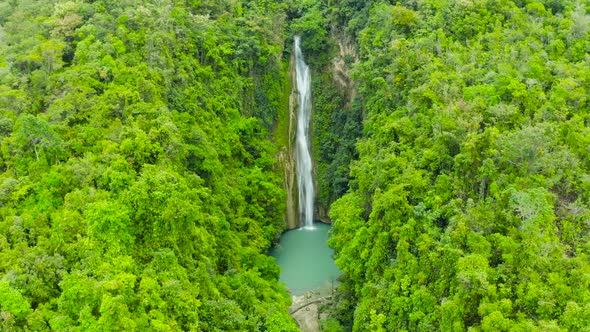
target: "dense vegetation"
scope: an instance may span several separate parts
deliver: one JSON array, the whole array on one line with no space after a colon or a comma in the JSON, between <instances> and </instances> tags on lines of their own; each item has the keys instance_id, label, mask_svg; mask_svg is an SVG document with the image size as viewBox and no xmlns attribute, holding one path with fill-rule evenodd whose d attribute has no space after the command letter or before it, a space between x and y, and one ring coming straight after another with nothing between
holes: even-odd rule
<instances>
[{"instance_id":1,"label":"dense vegetation","mask_svg":"<svg viewBox=\"0 0 590 332\"><path fill-rule=\"evenodd\" d=\"M325 2L316 6L326 24L356 40L359 61L351 65L364 118L363 135L356 146L360 157L351 164L350 191L332 205L333 237L330 242L337 252L337 263L345 274L337 314L342 326L358 331L587 331L590 324L590 106L587 95L590 90L590 21L588 1L518 0L452 0L362 1L342 0Z\"/></svg>"},{"instance_id":2,"label":"dense vegetation","mask_svg":"<svg viewBox=\"0 0 590 332\"><path fill-rule=\"evenodd\" d=\"M296 328L287 311L289 297L277 281L280 269L264 252L283 227L284 195L275 162L276 148L268 139L280 108L286 79L282 56L286 19L285 8L271 1L174 1L170 0L80 1L21 0L0 2L0 331L112 331L249 330L290 331Z\"/></svg>"},{"instance_id":3,"label":"dense vegetation","mask_svg":"<svg viewBox=\"0 0 590 332\"><path fill-rule=\"evenodd\" d=\"M422 0L376 1L339 0L273 1L160 0L90 1L10 0L0 4L0 329L4 331L226 331L296 331L287 311L289 296L278 282L279 268L264 253L283 228L284 195L276 159L278 141L284 143L286 100L289 90L287 66L290 33L302 34L305 58L314 70L314 139L320 207L332 203L333 239L337 262L344 274L333 319L325 326L334 330L373 331L588 331L590 314L590 21L588 0Z\"/></svg>"}]
</instances>

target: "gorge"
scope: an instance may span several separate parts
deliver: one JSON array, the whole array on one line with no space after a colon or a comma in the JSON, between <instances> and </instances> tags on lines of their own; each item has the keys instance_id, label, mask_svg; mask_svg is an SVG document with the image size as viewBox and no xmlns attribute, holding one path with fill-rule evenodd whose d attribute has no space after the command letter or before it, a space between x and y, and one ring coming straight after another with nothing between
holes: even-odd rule
<instances>
[{"instance_id":1,"label":"gorge","mask_svg":"<svg viewBox=\"0 0 590 332\"><path fill-rule=\"evenodd\" d=\"M589 0L410 0L388 1L328 0L285 1L251 0L0 0L0 331L246 331L293 332L306 328L330 332L459 331L588 331L590 316L590 6ZM314 316L309 325L300 324L300 315ZM309 291L327 289L315 299Z\"/></svg>"},{"instance_id":2,"label":"gorge","mask_svg":"<svg viewBox=\"0 0 590 332\"><path fill-rule=\"evenodd\" d=\"M295 36L293 44L294 57L290 58L295 62L294 70L296 98L296 112L296 134L293 154L295 158L298 194L299 228L285 232L270 253L276 260L281 269L280 282L284 282L290 293L296 298L306 299L313 302L318 298L311 295L302 296L306 294L331 294L337 285L337 277L342 273L336 266L333 259L333 250L327 246L329 225L318 223L314 224L314 189L312 152L310 152L311 142L310 122L312 118L311 77L311 70L305 62L301 46L301 40L300 36ZM296 317L300 325L304 324ZM307 320L315 320L308 317Z\"/></svg>"}]
</instances>

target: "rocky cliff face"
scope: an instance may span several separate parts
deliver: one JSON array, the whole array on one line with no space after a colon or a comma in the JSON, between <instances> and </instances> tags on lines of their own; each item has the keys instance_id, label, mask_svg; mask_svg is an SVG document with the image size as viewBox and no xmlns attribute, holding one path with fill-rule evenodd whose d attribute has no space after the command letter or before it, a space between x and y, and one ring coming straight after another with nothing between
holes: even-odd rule
<instances>
[{"instance_id":1,"label":"rocky cliff face","mask_svg":"<svg viewBox=\"0 0 590 332\"><path fill-rule=\"evenodd\" d=\"M295 60L293 54L290 59L288 71L289 90L288 106L286 110L288 116L282 117L284 125L279 127L283 132L277 134L285 136L284 145L280 149L278 158L284 174L284 188L287 195L286 214L285 214L287 229L292 229L299 226L298 213L298 192L296 174L296 167L294 154L294 150L296 127L296 119L297 96L295 76Z\"/></svg>"},{"instance_id":2,"label":"rocky cliff face","mask_svg":"<svg viewBox=\"0 0 590 332\"><path fill-rule=\"evenodd\" d=\"M356 88L349 72L347 62L348 61L359 62L358 55L354 46L354 42L342 33L338 33L333 35L338 47L338 54L333 58L330 66L330 70L332 74L332 78L334 82L342 91L345 98L345 107L349 108L356 95Z\"/></svg>"},{"instance_id":3,"label":"rocky cliff face","mask_svg":"<svg viewBox=\"0 0 590 332\"><path fill-rule=\"evenodd\" d=\"M355 158L356 152L355 146L356 140L362 132L362 110L354 107L354 101L356 97L356 86L348 69L358 61L358 55L352 40L341 32L333 31L332 36L335 48L334 57L322 68L317 70L314 77L317 83L314 93L314 150L317 151L314 170L317 186L316 191L315 218L325 223L332 223L329 216L331 204L348 190L348 179L350 161Z\"/></svg>"},{"instance_id":4,"label":"rocky cliff face","mask_svg":"<svg viewBox=\"0 0 590 332\"><path fill-rule=\"evenodd\" d=\"M327 130L335 132L329 137L338 137L343 134L341 131L344 127L351 128L343 123L335 123L331 120L320 123L319 127L326 126L316 130L316 121L321 118L330 119L342 118L341 115L331 114L336 112L345 113L352 113L352 103L356 94L356 88L348 70L350 62L358 61L357 53L351 41L342 34L335 33L333 37L338 50L330 63L312 74L312 80L322 81L319 87L315 89L313 98L319 97L329 89L336 92L338 108L332 109L318 107L314 104L313 112L319 112L313 115L312 135ZM287 229L299 227L297 178L294 151L297 115L297 90L294 53L289 60L288 77L289 87L285 92L288 96L288 106L284 105L286 114L281 117L282 125L277 126L283 138L278 158L284 174L284 188L287 194L286 202L287 206L285 214ZM320 180L326 170L325 165L334 164L333 156L319 155L315 152L323 151L318 145L322 144L323 136L319 134L316 138L312 138L312 156L318 158L314 161L314 177L316 196L314 219L330 224L329 211L330 204L342 193L331 192L332 183ZM345 148L339 148L333 153L348 153ZM348 121L361 122L347 114ZM342 145L339 141L330 145L337 146ZM344 133L345 137L352 133ZM343 163L348 164L348 158ZM324 167L318 166L322 162ZM321 196L324 191L326 197Z\"/></svg>"}]
</instances>

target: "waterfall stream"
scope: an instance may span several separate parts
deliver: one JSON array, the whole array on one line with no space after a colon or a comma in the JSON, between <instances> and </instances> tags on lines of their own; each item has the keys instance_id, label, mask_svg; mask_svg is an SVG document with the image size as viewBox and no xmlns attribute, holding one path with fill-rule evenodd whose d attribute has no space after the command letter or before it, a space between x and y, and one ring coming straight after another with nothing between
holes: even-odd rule
<instances>
[{"instance_id":1,"label":"waterfall stream","mask_svg":"<svg viewBox=\"0 0 590 332\"><path fill-rule=\"evenodd\" d=\"M297 179L299 196L299 217L300 223L307 228L313 227L313 214L314 192L312 173L312 162L309 149L310 141L309 127L312 106L311 99L311 76L309 68L304 60L303 54L300 48L300 37L296 35L294 39L295 45L296 77L298 96L296 143L296 151L295 155L297 170Z\"/></svg>"},{"instance_id":2,"label":"waterfall stream","mask_svg":"<svg viewBox=\"0 0 590 332\"><path fill-rule=\"evenodd\" d=\"M335 264L333 257L334 251L327 244L330 226L322 223L313 224L314 200L314 188L312 174L312 161L310 151L310 124L312 107L311 96L311 78L310 71L304 60L300 45L300 38L296 36L294 41L296 86L297 92L297 115L294 153L299 202L298 207L299 223L302 227L295 231L288 231L283 233L279 242L271 249L270 254L274 257L281 270L280 281L285 283L292 295L302 295L308 291L332 293L338 283L337 279L342 273Z\"/></svg>"}]
</instances>

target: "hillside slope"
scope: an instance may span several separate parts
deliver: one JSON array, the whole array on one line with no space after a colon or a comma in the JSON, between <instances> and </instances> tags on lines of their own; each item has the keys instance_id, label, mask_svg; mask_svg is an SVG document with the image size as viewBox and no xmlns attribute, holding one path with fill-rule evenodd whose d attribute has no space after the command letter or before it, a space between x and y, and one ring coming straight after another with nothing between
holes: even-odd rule
<instances>
[{"instance_id":1,"label":"hillside slope","mask_svg":"<svg viewBox=\"0 0 590 332\"><path fill-rule=\"evenodd\" d=\"M325 3L322 8L333 26L356 39L360 60L352 65L364 116L363 136L357 144L359 159L351 164L350 191L332 205L333 237L330 244L337 250L337 263L345 274L339 305L339 322L357 331L585 331L590 325L590 104L587 97L590 90L590 18L588 1L517 1L501 0L364 2L342 0Z\"/></svg>"},{"instance_id":2,"label":"hillside slope","mask_svg":"<svg viewBox=\"0 0 590 332\"><path fill-rule=\"evenodd\" d=\"M289 297L278 283L279 268L264 252L283 227L284 194L275 164L276 149L269 139L285 80L281 61L285 18L284 7L265 1L38 1L6 1L0 4L0 294L0 329L4 331L198 331L280 331L297 329L288 313Z\"/></svg>"}]
</instances>

